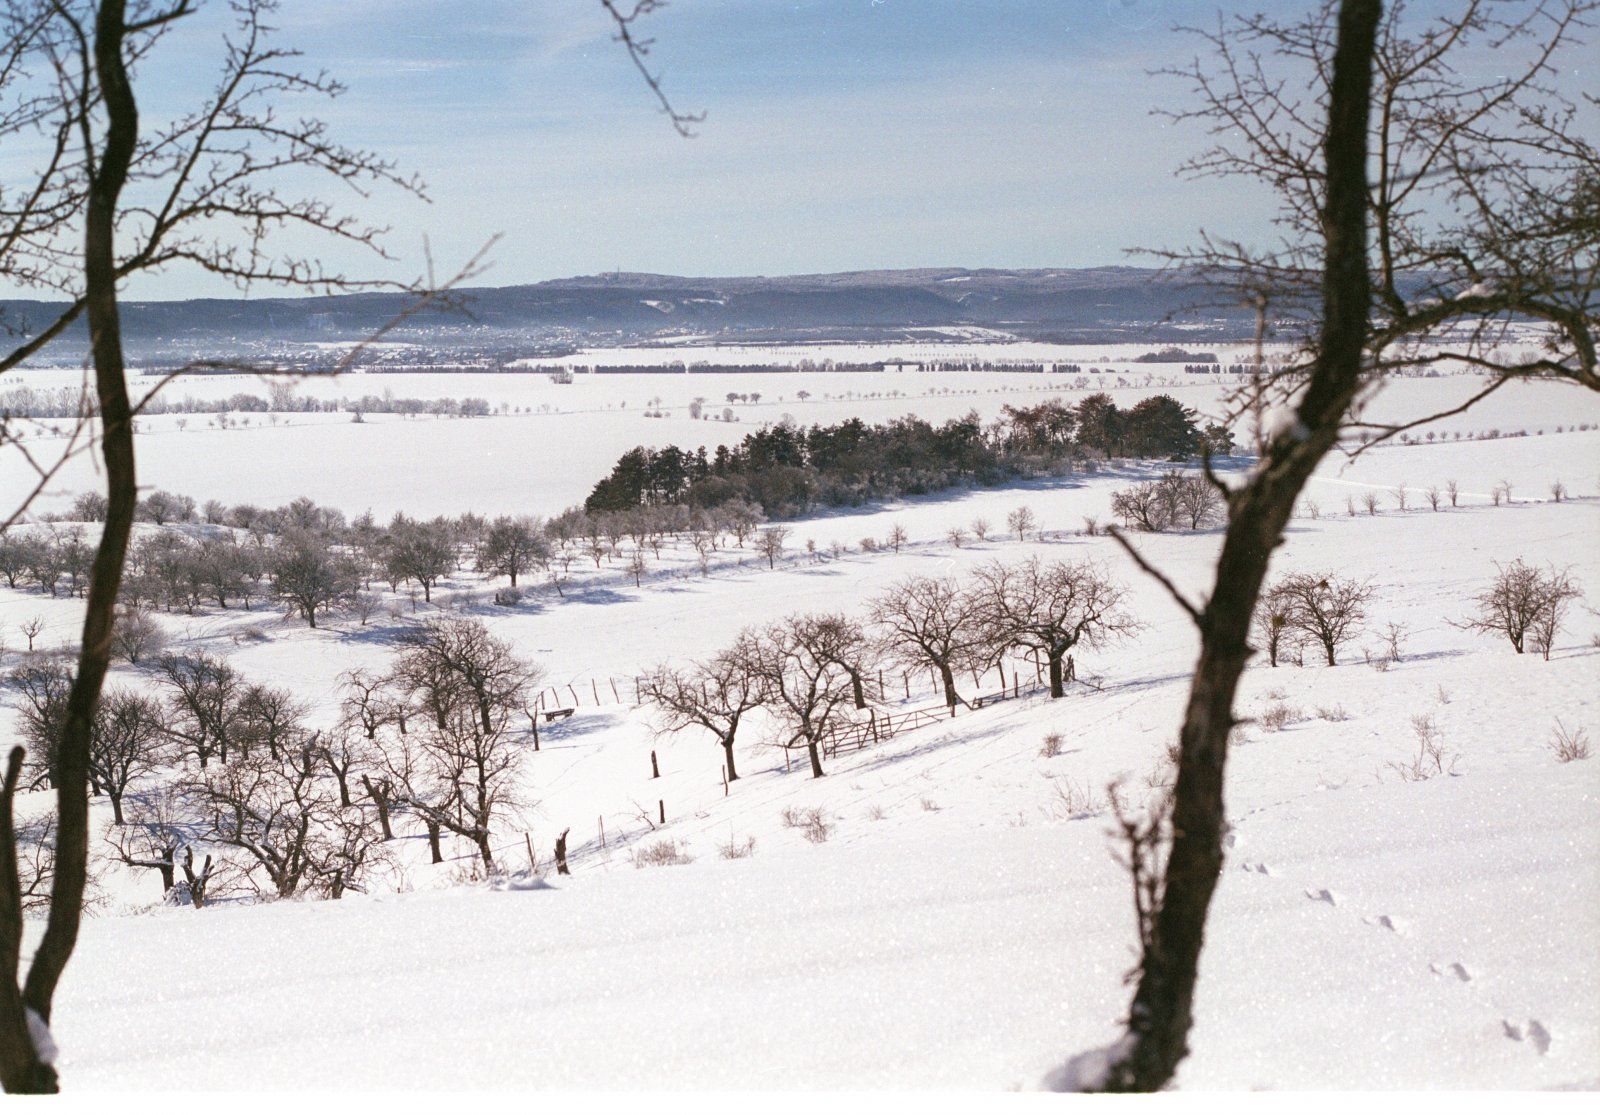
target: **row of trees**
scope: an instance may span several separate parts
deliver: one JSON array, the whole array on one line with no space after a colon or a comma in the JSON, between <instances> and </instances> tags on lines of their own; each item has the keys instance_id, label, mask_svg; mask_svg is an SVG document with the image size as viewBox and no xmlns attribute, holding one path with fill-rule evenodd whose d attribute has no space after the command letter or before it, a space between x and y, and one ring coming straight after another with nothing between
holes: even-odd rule
<instances>
[{"instance_id":1,"label":"row of trees","mask_svg":"<svg viewBox=\"0 0 1600 1115\"><path fill-rule=\"evenodd\" d=\"M390 393L352 398L318 399L295 394L292 381L284 380L270 384L267 397L242 392L209 398L173 397L155 391L138 403L139 415L334 413L356 413L479 417L508 410L508 404L495 405L481 397L444 397L430 398L398 397ZM96 404L76 388L48 388L19 386L0 393L0 411L14 418L43 419L74 419L98 413Z\"/></svg>"},{"instance_id":2,"label":"row of trees","mask_svg":"<svg viewBox=\"0 0 1600 1115\"><path fill-rule=\"evenodd\" d=\"M933 672L940 680L946 705L953 711L961 701L958 677L986 672L1009 650L1035 654L1048 665L1051 697L1064 697L1073 650L1130 636L1141 626L1126 607L1125 590L1095 563L1033 560L1015 564L993 562L975 570L968 584L951 577L927 576L904 579L873 600L865 622L840 614L796 613L764 628L744 630L727 649L685 666L662 665L649 673L641 685L641 698L656 710L666 733L695 727L709 731L723 749L730 781L738 777L733 748L738 731L753 710L764 709L779 727L778 743L787 749L806 749L813 776L821 778L824 744L850 708L866 709L877 670L885 664Z\"/></svg>"}]
</instances>

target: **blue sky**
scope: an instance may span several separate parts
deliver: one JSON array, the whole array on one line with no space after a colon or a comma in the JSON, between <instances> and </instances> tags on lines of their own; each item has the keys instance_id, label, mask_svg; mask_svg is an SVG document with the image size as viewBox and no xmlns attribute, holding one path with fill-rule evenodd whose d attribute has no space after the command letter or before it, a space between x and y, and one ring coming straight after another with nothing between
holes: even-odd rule
<instances>
[{"instance_id":1,"label":"blue sky","mask_svg":"<svg viewBox=\"0 0 1600 1115\"><path fill-rule=\"evenodd\" d=\"M654 62L680 107L707 112L695 139L681 140L658 112L594 0L285 0L276 20L279 42L304 50L307 67L327 67L350 91L323 112L343 139L384 152L427 180L431 205L380 194L362 209L394 228L388 242L406 274L418 268L425 234L442 268L458 263L496 232L503 234L484 282L512 283L615 269L696 274L773 274L909 266L1070 266L1125 262L1124 248L1182 241L1199 220L1234 227L1253 219L1238 192L1173 183L1170 172L1196 135L1176 136L1148 110L1173 89L1145 72L1173 55L1172 23L1209 18L1215 0L788 0L677 0L649 21ZM169 39L146 71L145 103L151 119L204 89L227 11L215 4ZM229 292L202 279L175 273L134 285L133 296L172 297ZM382 266L336 252L328 260L364 274Z\"/></svg>"},{"instance_id":2,"label":"blue sky","mask_svg":"<svg viewBox=\"0 0 1600 1115\"><path fill-rule=\"evenodd\" d=\"M1219 0L680 0L650 20L654 61L679 107L708 113L696 139L680 140L658 112L594 0L283 0L278 40L346 82L350 92L322 112L343 140L384 152L428 182L431 205L380 193L357 210L394 228L387 244L403 262L393 271L347 253L329 254L328 262L361 273L413 274L419 267L426 234L443 269L461 262L494 233L504 234L484 282L503 284L616 269L694 274L768 274L925 266L1086 266L1130 261L1125 249L1188 243L1199 228L1252 236L1267 232L1262 196L1236 183L1175 181L1172 170L1204 137L1150 115L1182 94L1180 84L1149 72L1193 55L1196 43L1171 31L1175 24L1214 22ZM193 101L211 82L228 10L215 0L168 39L141 77L147 119ZM129 293L146 298L230 293L201 278L175 273L135 284ZM1302 8L1285 0L1259 0L1255 6Z\"/></svg>"}]
</instances>

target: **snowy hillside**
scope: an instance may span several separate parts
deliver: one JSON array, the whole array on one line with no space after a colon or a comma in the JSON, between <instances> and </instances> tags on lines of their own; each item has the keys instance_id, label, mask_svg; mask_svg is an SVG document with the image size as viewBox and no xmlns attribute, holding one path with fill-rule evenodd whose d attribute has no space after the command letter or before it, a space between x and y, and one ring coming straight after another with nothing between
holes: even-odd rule
<instances>
[{"instance_id":1,"label":"snowy hillside","mask_svg":"<svg viewBox=\"0 0 1600 1115\"><path fill-rule=\"evenodd\" d=\"M1067 1057L1116 1037L1135 937L1130 888L1110 836L1109 784L1134 804L1160 796L1197 642L1184 616L1108 537L1084 533L1085 516L1109 522L1111 494L1153 470L1111 469L798 521L774 569L749 546L727 545L704 572L682 540L671 540L637 585L621 560L574 564L571 584L498 607L476 573L448 575L425 605L401 590L364 622L346 614L314 630L262 607L160 615L178 650L222 653L246 680L286 687L331 730L345 670L389 668L401 632L434 614L474 617L544 669L540 707L575 709L522 742L524 807L492 836L502 875L484 880L470 842L445 836L445 863L431 864L421 827L401 817L389 864L364 896L254 903L239 888L203 909L159 905L156 875L110 863L58 1004L55 1032L71 1087L473 1087L492 1071L496 1085L598 1088L1038 1088ZM1186 1088L1600 1087L1600 824L1600 760L1557 761L1555 724L1600 738L1599 433L1554 428L1592 419L1569 393L1528 391L1521 410L1530 437L1377 448L1348 465L1334 458L1312 484L1273 569L1371 580L1367 620L1335 666L1255 663L1246 674L1228 781L1229 851L1202 965L1196 1029L1178 1083ZM721 750L701 731L664 736L632 688L654 664L704 658L750 627L802 609L863 616L870 600L908 575L957 574L1029 558L1097 561L1127 590L1136 636L1075 654L1078 680L1059 701L1038 690L1036 666L1014 655L980 679L960 678L963 697L1027 690L947 718L928 677L889 667L875 702L885 711L933 709L923 727L827 755L820 780L756 718L737 741L741 778L724 788ZM1461 627L1500 561L1566 567L1586 592L1546 661ZM40 649L72 640L82 602L0 587L6 669L24 662L19 627L38 616ZM1135 535L1140 551L1193 596L1205 590L1217 532ZM233 499L248 480L241 459L179 489ZM1001 524L1025 504L1043 532L1021 542ZM1399 383L1416 406L1445 396L1449 380ZM1431 511L1421 492L1458 480L1460 505ZM150 669L119 666L110 683L155 689ZM568 829L572 875L553 874L553 842ZM980 517L995 525L987 541L947 537ZM861 547L898 525L909 535L900 550ZM1454 421L1468 431L1505 423L1487 412ZM49 807L42 791L18 798L24 818ZM363 463L350 456L329 478L342 485ZM450 422L467 433L514 419ZM101 798L94 827L115 827Z\"/></svg>"}]
</instances>

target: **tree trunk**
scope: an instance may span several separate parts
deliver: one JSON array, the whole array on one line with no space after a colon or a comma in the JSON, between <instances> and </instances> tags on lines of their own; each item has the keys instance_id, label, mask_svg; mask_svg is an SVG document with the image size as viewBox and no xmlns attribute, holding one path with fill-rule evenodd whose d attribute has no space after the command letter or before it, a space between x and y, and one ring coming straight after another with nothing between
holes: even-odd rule
<instances>
[{"instance_id":1,"label":"tree trunk","mask_svg":"<svg viewBox=\"0 0 1600 1115\"><path fill-rule=\"evenodd\" d=\"M567 837L570 832L570 828L560 834L555 843L555 855L558 875L570 875L567 859Z\"/></svg>"},{"instance_id":2,"label":"tree trunk","mask_svg":"<svg viewBox=\"0 0 1600 1115\"><path fill-rule=\"evenodd\" d=\"M953 712L957 706L959 698L955 686L955 681L953 671L947 663L940 663L939 667L944 691L946 704Z\"/></svg>"},{"instance_id":3,"label":"tree trunk","mask_svg":"<svg viewBox=\"0 0 1600 1115\"><path fill-rule=\"evenodd\" d=\"M111 803L113 807L114 819L114 825L121 826L125 824L123 812L123 794L119 792L109 795Z\"/></svg>"},{"instance_id":4,"label":"tree trunk","mask_svg":"<svg viewBox=\"0 0 1600 1115\"><path fill-rule=\"evenodd\" d=\"M368 776L362 775L362 781L364 786L377 809L382 836L385 841L394 839L390 821L389 806L386 795L379 792Z\"/></svg>"},{"instance_id":5,"label":"tree trunk","mask_svg":"<svg viewBox=\"0 0 1600 1115\"><path fill-rule=\"evenodd\" d=\"M440 825L436 822L426 821L427 836L431 855L431 863L436 864L443 862L440 838Z\"/></svg>"},{"instance_id":6,"label":"tree trunk","mask_svg":"<svg viewBox=\"0 0 1600 1115\"><path fill-rule=\"evenodd\" d=\"M1064 697L1065 693L1063 671L1063 653L1051 653L1048 658L1048 668L1051 699L1056 699Z\"/></svg>"},{"instance_id":7,"label":"tree trunk","mask_svg":"<svg viewBox=\"0 0 1600 1115\"><path fill-rule=\"evenodd\" d=\"M857 709L865 709L867 705L863 682L858 671L849 671L854 702Z\"/></svg>"},{"instance_id":8,"label":"tree trunk","mask_svg":"<svg viewBox=\"0 0 1600 1115\"><path fill-rule=\"evenodd\" d=\"M734 742L731 734L721 741L725 756L725 762L727 777L730 782L738 780L739 776L736 770L734 762L733 746Z\"/></svg>"},{"instance_id":9,"label":"tree trunk","mask_svg":"<svg viewBox=\"0 0 1600 1115\"><path fill-rule=\"evenodd\" d=\"M808 737L807 744L813 778L819 778L825 776L820 760L818 744L816 740Z\"/></svg>"},{"instance_id":10,"label":"tree trunk","mask_svg":"<svg viewBox=\"0 0 1600 1115\"><path fill-rule=\"evenodd\" d=\"M107 504L103 530L91 567L83 634L74 682L68 696L60 748L57 805L56 868L47 923L32 960L19 1000L13 980L14 964L0 978L0 1082L10 1092L57 1092L58 1078L54 1068L39 1061L29 1033L25 1007L49 1024L54 992L77 941L87 875L88 827L87 767L93 718L109 662L115 611L137 499L131 410L127 393L118 308L115 237L116 213L138 138L138 111L123 57L125 0L102 0L96 16L93 48L94 64L104 110L104 143L90 180L85 211L84 298L101 425L101 451L106 470Z\"/></svg>"},{"instance_id":11,"label":"tree trunk","mask_svg":"<svg viewBox=\"0 0 1600 1115\"><path fill-rule=\"evenodd\" d=\"M1273 437L1253 479L1230 497L1230 519L1218 561L1213 595L1197 619L1202 642L1182 729L1171 820L1172 837L1158 909L1154 912L1129 1014L1129 1039L1100 1085L1108 1091L1154 1091L1167 1085L1187 1051L1195 983L1208 910L1223 861L1224 773L1237 684L1250 652L1246 638L1272 552L1279 544L1299 493L1333 442L1358 388L1367 333L1370 291L1366 246L1366 166L1371 73L1381 0L1341 0L1325 148L1327 187L1322 327L1317 356L1294 423Z\"/></svg>"}]
</instances>

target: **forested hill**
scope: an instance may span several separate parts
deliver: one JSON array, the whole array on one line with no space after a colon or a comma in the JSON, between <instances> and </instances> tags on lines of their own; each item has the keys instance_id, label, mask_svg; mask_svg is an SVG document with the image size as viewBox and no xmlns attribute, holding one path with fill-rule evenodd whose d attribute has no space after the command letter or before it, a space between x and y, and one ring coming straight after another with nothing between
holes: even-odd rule
<instances>
[{"instance_id":1,"label":"forested hill","mask_svg":"<svg viewBox=\"0 0 1600 1115\"><path fill-rule=\"evenodd\" d=\"M1084 343L1248 337L1252 323L1240 309L1191 310L1194 306L1227 302L1189 280L1149 269L1109 267L1086 269L1016 270L920 269L780 277L695 278L635 273L615 273L458 292L469 313L430 310L411 319L393 336L465 347L499 343L579 344L599 340L653 340L712 335L750 341L897 340L936 335L927 331ZM132 345L147 351L166 347L219 350L273 343L360 338L394 317L407 303L399 294L353 294L310 298L213 299L123 303L124 329ZM64 307L54 303L0 299L0 321L21 334L46 327ZM81 322L66 338L81 340Z\"/></svg>"}]
</instances>

